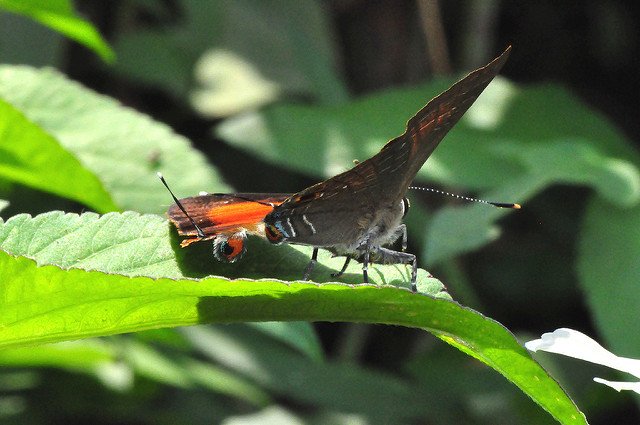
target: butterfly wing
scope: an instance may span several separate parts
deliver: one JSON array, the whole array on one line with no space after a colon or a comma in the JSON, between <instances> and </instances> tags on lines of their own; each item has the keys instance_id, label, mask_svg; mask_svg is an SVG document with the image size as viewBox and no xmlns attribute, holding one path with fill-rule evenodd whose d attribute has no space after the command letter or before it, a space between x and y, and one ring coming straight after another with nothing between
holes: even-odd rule
<instances>
[{"instance_id":1,"label":"butterfly wing","mask_svg":"<svg viewBox=\"0 0 640 425\"><path fill-rule=\"evenodd\" d=\"M176 204L172 204L167 213L170 220L176 227L179 235L187 237L180 243L183 248L196 241L212 239L221 234L230 234L243 231L264 236L264 225L262 221L266 215L272 211L274 207L283 203L291 194L283 194L241 193L239 194L211 194L180 199L180 202L191 217L204 232L206 238L200 238L192 223Z\"/></svg>"},{"instance_id":2,"label":"butterfly wing","mask_svg":"<svg viewBox=\"0 0 640 425\"><path fill-rule=\"evenodd\" d=\"M391 211L394 216L402 215L400 204L413 178L447 133L459 120L493 79L507 60L512 47L508 47L502 54L487 65L474 71L429 102L408 121L405 132L387 143L378 154L347 171L293 195L265 217L265 224L276 232L267 235L271 241L277 242L285 237L288 242L324 247L353 243L380 221L380 214Z\"/></svg>"},{"instance_id":3,"label":"butterfly wing","mask_svg":"<svg viewBox=\"0 0 640 425\"><path fill-rule=\"evenodd\" d=\"M510 45L503 53L488 64L470 73L447 90L434 98L411 118L407 123L406 131L400 136L387 143L382 149L380 153L371 159L379 164L384 163L390 164L390 169L386 174L391 174L392 178L386 178L388 187L393 183L400 196L403 197L416 174L446 135L460 119L499 72L507 60L511 50Z\"/></svg>"}]
</instances>

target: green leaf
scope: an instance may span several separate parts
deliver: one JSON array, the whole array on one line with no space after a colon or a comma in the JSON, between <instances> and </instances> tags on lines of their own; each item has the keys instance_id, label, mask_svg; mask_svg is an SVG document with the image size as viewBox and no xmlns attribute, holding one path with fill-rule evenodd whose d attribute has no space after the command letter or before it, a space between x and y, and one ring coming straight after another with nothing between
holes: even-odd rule
<instances>
[{"instance_id":1,"label":"green leaf","mask_svg":"<svg viewBox=\"0 0 640 425\"><path fill-rule=\"evenodd\" d=\"M97 94L69 80L57 71L50 69L39 70L21 66L0 66L0 97L24 114L28 120L56 139L63 148L67 150L98 177L119 208L148 212L163 212L170 200L166 191L158 181L155 172L161 169L178 195L192 195L196 189L222 193L228 189L202 155L191 147L187 139L174 133L170 128L126 107L109 98Z\"/></svg>"},{"instance_id":2,"label":"green leaf","mask_svg":"<svg viewBox=\"0 0 640 425\"><path fill-rule=\"evenodd\" d=\"M57 344L50 344L33 347L20 347L0 350L0 362L3 366L24 367L28 366L51 367L56 367L78 372L94 371L110 363L115 362L117 358L115 350L110 345L96 339L65 342Z\"/></svg>"},{"instance_id":3,"label":"green leaf","mask_svg":"<svg viewBox=\"0 0 640 425\"><path fill-rule=\"evenodd\" d=\"M27 186L81 202L100 212L114 211L117 207L98 179L88 170L72 155L61 147L57 141L38 126L31 122L10 105L0 99L0 176L9 181L17 182Z\"/></svg>"},{"instance_id":4,"label":"green leaf","mask_svg":"<svg viewBox=\"0 0 640 425\"><path fill-rule=\"evenodd\" d=\"M422 328L500 372L562 423L586 423L583 416L554 380L539 366L507 330L496 322L447 299L418 294L389 285L407 281L407 267L387 266L375 267L371 273L372 281L386 283L379 286L288 282L271 279L254 280L243 278L234 280L213 276L200 279L187 278L206 273L208 265L190 263L181 255L175 256L177 240L170 238L168 223L159 217L132 213L82 216L53 212L32 218L26 215L16 216L0 226L0 267L3 284L0 288L0 347L9 347L174 326L251 321L346 321L388 324ZM249 276L257 275L256 268L264 266L263 275L290 276L301 272L293 249L273 247L274 251L262 250L243 260L240 273ZM441 284L421 271L418 286L421 291L435 295L442 290ZM321 256L317 275L328 277L326 271L335 264ZM347 281L358 281L359 277L347 275ZM59 266L84 268L63 269ZM274 255L276 249L284 254Z\"/></svg>"},{"instance_id":5,"label":"green leaf","mask_svg":"<svg viewBox=\"0 0 640 425\"><path fill-rule=\"evenodd\" d=\"M235 264L226 264L215 261L212 255L210 243L202 243L190 249L178 249L179 243L177 237L170 239L167 235L175 233L165 218L153 215L141 215L133 212L111 213L101 216L91 213L80 215L56 211L32 217L26 214L17 215L6 221L0 229L0 247L10 253L35 259L41 265L51 264L64 268L77 268L136 276L179 278L197 278L213 275L256 278L269 277L290 280L300 279L310 257L311 247L275 246L259 238L249 238L248 251L240 268ZM395 265L375 267L369 272L373 282L409 287L410 270L408 266ZM330 281L330 272L341 269L344 258L332 258L329 253L323 251L319 257L320 262L312 275L318 282ZM421 270L418 275L419 285L425 292L447 297L440 283ZM353 283L361 281L362 270L360 265L351 263L343 277L343 281Z\"/></svg>"},{"instance_id":6,"label":"green leaf","mask_svg":"<svg viewBox=\"0 0 640 425\"><path fill-rule=\"evenodd\" d=\"M280 322L258 322L249 324L273 338L293 347L297 349L311 358L317 361L323 360L324 354L318 336L308 322L290 322L286 323Z\"/></svg>"},{"instance_id":7,"label":"green leaf","mask_svg":"<svg viewBox=\"0 0 640 425\"><path fill-rule=\"evenodd\" d=\"M270 399L268 395L254 384L235 375L221 368L213 366L207 362L195 361L191 359L184 359L184 368L189 374L191 380L203 387L222 394L229 395L248 402L258 406L262 406L270 404Z\"/></svg>"},{"instance_id":8,"label":"green leaf","mask_svg":"<svg viewBox=\"0 0 640 425\"><path fill-rule=\"evenodd\" d=\"M199 361L185 355L167 354L162 351L154 349L152 345L129 339L122 342L121 353L125 362L138 374L152 380L180 388L192 388L200 386L221 394L230 395L259 406L265 405L269 400L268 396L254 384L250 383L219 367Z\"/></svg>"},{"instance_id":9,"label":"green leaf","mask_svg":"<svg viewBox=\"0 0 640 425\"><path fill-rule=\"evenodd\" d=\"M406 423L407 418L431 417L431 402L424 399L423 393L416 391L414 383L390 374L346 362L315 362L281 344L275 344L273 340L245 326L239 324L213 327L189 327L182 331L192 342L194 347L213 362L253 380L276 396L319 407L330 411L349 412L375 419L374 423Z\"/></svg>"},{"instance_id":10,"label":"green leaf","mask_svg":"<svg viewBox=\"0 0 640 425\"><path fill-rule=\"evenodd\" d=\"M512 92L502 107L495 128L491 129L507 140L515 139L523 143L536 144L541 141L560 140L588 140L597 150L614 157L638 160L640 156L626 143L623 133L615 127L605 115L589 107L578 98L561 86L552 84L521 87L511 86Z\"/></svg>"},{"instance_id":11,"label":"green leaf","mask_svg":"<svg viewBox=\"0 0 640 425\"><path fill-rule=\"evenodd\" d=\"M74 372L80 372L94 375L106 385L117 390L130 389L133 383L133 373L155 381L181 388L190 388L201 386L222 394L231 395L259 406L264 405L269 398L254 385L247 382L218 367L180 355L165 355L151 347L130 339L111 339L90 339L52 344L46 344L34 347L17 347L0 350L0 365L14 367L55 367Z\"/></svg>"},{"instance_id":12,"label":"green leaf","mask_svg":"<svg viewBox=\"0 0 640 425\"><path fill-rule=\"evenodd\" d=\"M343 102L347 97L347 90L341 78L335 71L336 67L330 20L322 1L305 0L288 3L267 4L250 0L230 3L226 5L227 13L225 21L224 48L233 51L255 63L256 67L270 79L282 86L285 92L294 93L310 93L322 103L329 104ZM289 18L295 16L295 21Z\"/></svg>"},{"instance_id":13,"label":"green leaf","mask_svg":"<svg viewBox=\"0 0 640 425\"><path fill-rule=\"evenodd\" d=\"M624 209L613 206L596 198L591 201L587 209L579 242L579 258L577 269L589 305L599 329L609 344L608 348L622 356L637 357L637 351L640 344L640 336L632 324L637 323L640 306L640 289L637 284L640 273L640 206Z\"/></svg>"},{"instance_id":14,"label":"green leaf","mask_svg":"<svg viewBox=\"0 0 640 425\"><path fill-rule=\"evenodd\" d=\"M574 153L567 147L575 145L581 163L580 167L596 167L595 162L600 158L625 162L639 159L638 155L630 146L623 135L604 117L586 106L562 87L550 85L519 87L502 79L496 79L446 138L422 170L431 168L433 159L437 159L437 166L446 172L434 177L446 184L476 190L495 188L521 174L536 173L536 169L554 168L557 175L564 166L564 175L576 181L582 177L583 170L574 166ZM533 157L551 161L550 165L534 161ZM558 149L556 158L549 149ZM556 143L565 145L555 148L549 147ZM612 168L609 163L604 168ZM532 186L538 182L534 178Z\"/></svg>"},{"instance_id":15,"label":"green leaf","mask_svg":"<svg viewBox=\"0 0 640 425\"><path fill-rule=\"evenodd\" d=\"M131 387L133 379L132 373L129 367L121 362L117 348L111 344L112 340L87 339L80 341L70 341L53 344L45 344L33 347L16 347L0 350L0 365L7 367L21 368L32 367L53 367L76 373L84 373L94 377L112 389L122 391Z\"/></svg>"},{"instance_id":16,"label":"green leaf","mask_svg":"<svg viewBox=\"0 0 640 425\"><path fill-rule=\"evenodd\" d=\"M130 77L171 90L177 96L185 97L191 89L195 89L191 94L194 106L205 115L226 115L265 104L282 95L312 96L324 103L342 102L348 95L342 81L336 73L328 19L320 1L312 0L270 4L248 0L229 2L203 2L196 0L183 0L182 5L182 25L177 28L164 28L160 31L141 31L121 36L116 44L119 60L116 68ZM253 84L238 84L238 77Z\"/></svg>"},{"instance_id":17,"label":"green leaf","mask_svg":"<svg viewBox=\"0 0 640 425\"><path fill-rule=\"evenodd\" d=\"M205 53L197 63L195 72L200 86L192 92L190 98L193 106L201 115L216 117L227 117L248 110L253 110L275 101L282 95L282 88L275 83L263 77L253 65L241 57L223 49L214 49Z\"/></svg>"},{"instance_id":18,"label":"green leaf","mask_svg":"<svg viewBox=\"0 0 640 425\"><path fill-rule=\"evenodd\" d=\"M640 173L634 164L625 159L617 158L598 146L600 144L591 140L566 137L561 139L520 146L501 144L495 146L495 151L505 158L512 158L517 161L525 168L530 187L543 186L560 183L586 186L594 189L601 197L618 206L627 207L637 204L640 199ZM618 143L624 143L624 139L619 139Z\"/></svg>"},{"instance_id":19,"label":"green leaf","mask_svg":"<svg viewBox=\"0 0 640 425\"><path fill-rule=\"evenodd\" d=\"M289 104L275 105L261 112L255 112L228 119L216 128L217 135L235 146L276 164L322 178L330 177L351 167L353 159L364 160L376 154L388 140L402 133L408 119L438 92L434 85L412 91L393 91L335 106L313 106Z\"/></svg>"},{"instance_id":20,"label":"green leaf","mask_svg":"<svg viewBox=\"0 0 640 425\"><path fill-rule=\"evenodd\" d=\"M106 62L111 63L115 61L115 54L93 25L92 24L76 15L69 0L0 0L0 7L8 11L28 17L56 31L94 51L97 54Z\"/></svg>"},{"instance_id":21,"label":"green leaf","mask_svg":"<svg viewBox=\"0 0 640 425\"><path fill-rule=\"evenodd\" d=\"M499 144L493 147L504 158L511 157L522 164L526 174L513 177L498 189L480 195L483 199L521 202L532 197L550 185L561 183L590 186L603 198L615 205L628 206L637 204L640 199L640 174L634 165L621 159L614 158L599 151L594 145L586 141L568 140L561 140L544 143L521 145ZM431 266L459 254L475 249L499 237L500 231L493 223L509 210L488 208L484 205L473 205L468 207L446 207L437 212L430 223L426 232L429 236L425 245L425 262Z\"/></svg>"},{"instance_id":22,"label":"green leaf","mask_svg":"<svg viewBox=\"0 0 640 425\"><path fill-rule=\"evenodd\" d=\"M556 423L552 418L528 400L524 394L514 394L508 382L504 380L487 367L479 367L473 364L473 360L460 352L456 352L447 346L435 346L403 363L403 376L410 376L417 382L414 391L424 391L424 399L434 401L430 413L432 423L449 424L467 423L472 424L549 424ZM464 409L460 409L461 400L466 400Z\"/></svg>"}]
</instances>

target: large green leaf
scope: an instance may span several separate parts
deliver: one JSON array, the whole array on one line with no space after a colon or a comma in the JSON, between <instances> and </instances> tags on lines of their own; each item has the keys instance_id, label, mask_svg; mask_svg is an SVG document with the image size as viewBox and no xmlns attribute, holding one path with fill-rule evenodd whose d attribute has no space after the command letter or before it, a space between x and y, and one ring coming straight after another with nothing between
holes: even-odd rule
<instances>
[{"instance_id":1,"label":"large green leaf","mask_svg":"<svg viewBox=\"0 0 640 425\"><path fill-rule=\"evenodd\" d=\"M306 283L268 279L254 280L243 278L232 280L211 275L210 271L231 271L234 265L216 266L213 262L203 263L199 250L183 250L176 257L177 239L171 238L168 223L160 217L132 213L82 216L52 212L32 218L26 215L16 216L0 226L0 267L3 284L0 290L0 347L10 347L173 326L181 326L199 323L283 320L330 321L348 321L400 325L425 329L451 345L489 365L513 382L562 423L586 423L583 416L554 380L539 366L507 330L496 322L443 297L435 297L424 294L441 295L442 285L421 270L418 285L421 295L392 285L405 284L409 274L405 266L381 266L371 271L372 280L382 285L349 285L338 283ZM236 273L245 276L280 276L288 280L299 276L310 249L275 247L263 249L252 250ZM315 276L328 279L327 269L340 267L340 259L330 260L323 256ZM359 273L347 273L346 282L359 282Z\"/></svg>"},{"instance_id":2,"label":"large green leaf","mask_svg":"<svg viewBox=\"0 0 640 425\"><path fill-rule=\"evenodd\" d=\"M10 105L0 99L0 174L5 180L15 182L81 202L101 212L111 211L118 209L96 176L88 170L72 155L60 146L56 140Z\"/></svg>"},{"instance_id":3,"label":"large green leaf","mask_svg":"<svg viewBox=\"0 0 640 425\"><path fill-rule=\"evenodd\" d=\"M176 193L192 195L194 186L211 192L228 190L200 153L190 147L188 140L176 134L164 124L152 121L149 117L122 106L112 99L97 94L69 80L57 71L50 69L39 70L21 66L0 66L0 97L24 115L26 119L54 138L100 180L119 208L148 212L160 212L166 208L168 199L166 191L158 181L154 171L160 169L171 183ZM49 154L48 149L40 155Z\"/></svg>"},{"instance_id":4,"label":"large green leaf","mask_svg":"<svg viewBox=\"0 0 640 425\"><path fill-rule=\"evenodd\" d=\"M0 0L0 8L22 15L29 17L42 24L82 44L96 53L106 62L113 62L115 59L115 54L101 36L94 26L89 22L81 18L75 13L70 0Z\"/></svg>"}]
</instances>

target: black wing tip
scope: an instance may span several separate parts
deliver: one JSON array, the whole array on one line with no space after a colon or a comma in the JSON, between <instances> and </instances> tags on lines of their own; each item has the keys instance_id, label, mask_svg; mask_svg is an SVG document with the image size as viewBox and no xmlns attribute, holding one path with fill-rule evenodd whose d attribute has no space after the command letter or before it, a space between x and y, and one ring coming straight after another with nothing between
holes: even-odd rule
<instances>
[{"instance_id":1,"label":"black wing tip","mask_svg":"<svg viewBox=\"0 0 640 425\"><path fill-rule=\"evenodd\" d=\"M504 51L483 68L495 67L499 70L506 62L512 50L512 45L508 45ZM496 73L498 72L497 70Z\"/></svg>"},{"instance_id":2,"label":"black wing tip","mask_svg":"<svg viewBox=\"0 0 640 425\"><path fill-rule=\"evenodd\" d=\"M490 204L495 206L499 208L516 209L518 210L522 208L520 204L514 203L505 203L493 202L489 202Z\"/></svg>"}]
</instances>

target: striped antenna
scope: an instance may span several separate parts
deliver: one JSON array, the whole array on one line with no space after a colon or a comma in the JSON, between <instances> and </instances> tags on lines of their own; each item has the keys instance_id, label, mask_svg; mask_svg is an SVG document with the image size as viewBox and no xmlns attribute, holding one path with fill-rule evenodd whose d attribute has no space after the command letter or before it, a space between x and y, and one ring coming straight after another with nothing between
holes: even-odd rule
<instances>
[{"instance_id":1,"label":"striped antenna","mask_svg":"<svg viewBox=\"0 0 640 425\"><path fill-rule=\"evenodd\" d=\"M196 230L198 237L202 239L206 237L204 231L197 225L193 219L187 212L183 206L173 193L169 187L163 176L160 172L156 172L158 177L167 189L171 195L173 199L180 209L185 215L189 220Z\"/></svg>"},{"instance_id":2,"label":"striped antenna","mask_svg":"<svg viewBox=\"0 0 640 425\"><path fill-rule=\"evenodd\" d=\"M407 189L414 190L420 190L444 195L453 197L461 200L486 204L494 206L500 208L521 209L521 205L516 203L510 203L492 202L481 199L464 196L432 188L420 187L415 186L411 186Z\"/></svg>"}]
</instances>

